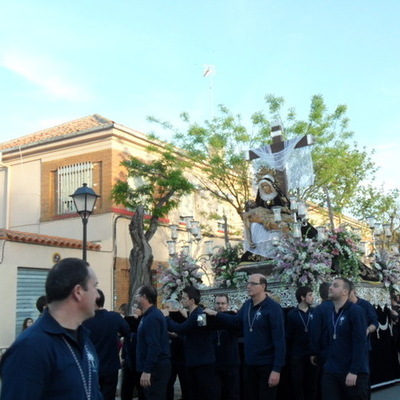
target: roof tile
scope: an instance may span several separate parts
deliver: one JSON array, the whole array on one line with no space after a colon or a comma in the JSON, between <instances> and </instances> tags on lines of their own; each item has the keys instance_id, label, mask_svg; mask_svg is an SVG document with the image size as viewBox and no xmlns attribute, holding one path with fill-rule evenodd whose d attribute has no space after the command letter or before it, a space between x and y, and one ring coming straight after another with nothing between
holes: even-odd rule
<instances>
[{"instance_id":1,"label":"roof tile","mask_svg":"<svg viewBox=\"0 0 400 400\"><path fill-rule=\"evenodd\" d=\"M52 246L56 247L75 248L82 248L82 241L80 240L66 238L46 235L34 233L23 232L5 229L0 229L0 240L6 240L24 243ZM100 250L101 246L97 243L91 242L87 242L87 250Z\"/></svg>"},{"instance_id":2,"label":"roof tile","mask_svg":"<svg viewBox=\"0 0 400 400\"><path fill-rule=\"evenodd\" d=\"M73 133L80 132L98 127L114 124L114 121L108 119L98 114L95 114L72 121L50 128L17 138L0 144L0 150L23 146L29 144L39 143L53 138L60 137Z\"/></svg>"}]
</instances>

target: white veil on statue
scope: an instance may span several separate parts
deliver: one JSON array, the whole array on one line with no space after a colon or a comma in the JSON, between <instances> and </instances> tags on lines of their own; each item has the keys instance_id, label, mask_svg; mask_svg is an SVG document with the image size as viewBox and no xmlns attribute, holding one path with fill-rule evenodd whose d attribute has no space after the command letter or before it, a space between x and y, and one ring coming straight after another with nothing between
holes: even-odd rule
<instances>
[{"instance_id":1,"label":"white veil on statue","mask_svg":"<svg viewBox=\"0 0 400 400\"><path fill-rule=\"evenodd\" d=\"M307 146L296 149L296 146L303 137L299 137L282 142L285 144L283 150L276 153L272 153L271 146L265 146L252 150L259 158L253 160L253 165L254 171L258 171L263 167L286 172L288 191L299 188L308 187L314 185L314 173L311 152L311 146Z\"/></svg>"}]
</instances>

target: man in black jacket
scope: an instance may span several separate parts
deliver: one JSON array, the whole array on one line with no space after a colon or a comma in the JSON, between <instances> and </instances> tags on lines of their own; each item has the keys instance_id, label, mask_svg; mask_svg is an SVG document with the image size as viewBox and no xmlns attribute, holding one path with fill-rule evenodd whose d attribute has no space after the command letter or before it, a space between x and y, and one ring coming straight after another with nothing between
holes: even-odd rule
<instances>
[{"instance_id":1,"label":"man in black jacket","mask_svg":"<svg viewBox=\"0 0 400 400\"><path fill-rule=\"evenodd\" d=\"M96 270L91 268L86 261L74 258L65 258L58 263L49 271L46 281L46 291L48 306L33 326L19 335L16 340L3 356L0 365L1 390L0 399L5 400L22 400L26 399L35 400L60 400L83 399L101 400L102 398L98 382L98 360L96 351L89 337L89 331L82 325L83 321L94 316L95 310L95 301L98 296Z\"/></svg>"},{"instance_id":2,"label":"man in black jacket","mask_svg":"<svg viewBox=\"0 0 400 400\"><path fill-rule=\"evenodd\" d=\"M184 323L177 323L168 318L168 329L179 334L182 334L184 339L185 359L187 370L187 374L188 386L190 387L192 400L216 400L216 395L215 356L214 352L212 331L203 326L205 318L205 314L203 314L203 307L199 306L200 300L200 291L196 288L192 286L187 286L183 291L181 301L182 306L189 311L189 317ZM164 315L168 316L168 311L164 309Z\"/></svg>"},{"instance_id":3,"label":"man in black jacket","mask_svg":"<svg viewBox=\"0 0 400 400\"><path fill-rule=\"evenodd\" d=\"M214 331L214 345L216 360L216 375L218 383L218 388L219 394L218 399L225 400L239 400L240 396L240 361L238 341L239 331L241 330L233 329L228 330L224 329L219 329ZM228 294L220 294L215 296L215 310L218 312L227 312L230 306Z\"/></svg>"},{"instance_id":4,"label":"man in black jacket","mask_svg":"<svg viewBox=\"0 0 400 400\"><path fill-rule=\"evenodd\" d=\"M171 373L169 341L167 326L165 319L161 311L156 308L157 298L157 292L152 286L141 286L136 293L136 300L140 309L142 310L143 315L138 328L136 356L137 364L137 370L141 373L140 384L144 387L146 400L162 400L166 399L167 387L168 381Z\"/></svg>"},{"instance_id":5,"label":"man in black jacket","mask_svg":"<svg viewBox=\"0 0 400 400\"><path fill-rule=\"evenodd\" d=\"M298 302L298 306L287 314L286 328L286 332L289 360L289 365L291 374L292 392L294 400L315 400L317 389L317 367L311 363L310 358L311 354L310 345L310 336L312 328L313 316L313 309L311 308L313 301L313 293L311 288L306 286L300 286L296 291L296 298Z\"/></svg>"},{"instance_id":6,"label":"man in black jacket","mask_svg":"<svg viewBox=\"0 0 400 400\"><path fill-rule=\"evenodd\" d=\"M118 380L118 372L121 367L119 352L120 349L118 343L121 337L128 338L130 330L127 322L123 319L119 313L104 309L105 297L102 291L98 288L99 296L96 301L97 309L94 317L84 322L84 326L91 331L90 337L96 349L99 359L99 379L101 391L105 400L115 400L116 390Z\"/></svg>"}]
</instances>

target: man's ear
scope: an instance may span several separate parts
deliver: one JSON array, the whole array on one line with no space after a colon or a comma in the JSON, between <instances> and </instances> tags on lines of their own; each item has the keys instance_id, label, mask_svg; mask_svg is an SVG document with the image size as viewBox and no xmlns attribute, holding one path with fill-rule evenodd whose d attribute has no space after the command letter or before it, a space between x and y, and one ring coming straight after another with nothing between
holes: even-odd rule
<instances>
[{"instance_id":1,"label":"man's ear","mask_svg":"<svg viewBox=\"0 0 400 400\"><path fill-rule=\"evenodd\" d=\"M78 284L74 286L71 292L71 294L75 300L80 301L82 297L83 291L86 291L83 287L82 285Z\"/></svg>"}]
</instances>

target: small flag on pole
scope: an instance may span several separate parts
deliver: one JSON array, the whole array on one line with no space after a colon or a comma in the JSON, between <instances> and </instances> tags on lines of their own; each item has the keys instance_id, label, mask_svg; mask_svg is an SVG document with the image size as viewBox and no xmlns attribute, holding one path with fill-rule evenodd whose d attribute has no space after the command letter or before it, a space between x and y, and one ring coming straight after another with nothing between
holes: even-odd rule
<instances>
[{"instance_id":1,"label":"small flag on pole","mask_svg":"<svg viewBox=\"0 0 400 400\"><path fill-rule=\"evenodd\" d=\"M204 67L204 70L203 77L206 77L211 75L215 73L215 67L211 65L208 65Z\"/></svg>"}]
</instances>

